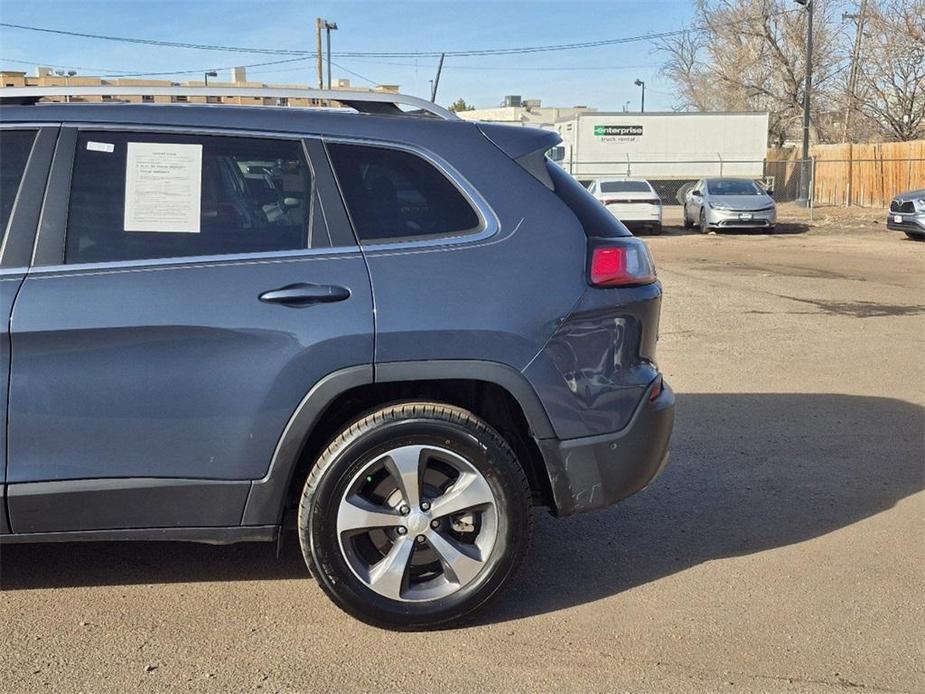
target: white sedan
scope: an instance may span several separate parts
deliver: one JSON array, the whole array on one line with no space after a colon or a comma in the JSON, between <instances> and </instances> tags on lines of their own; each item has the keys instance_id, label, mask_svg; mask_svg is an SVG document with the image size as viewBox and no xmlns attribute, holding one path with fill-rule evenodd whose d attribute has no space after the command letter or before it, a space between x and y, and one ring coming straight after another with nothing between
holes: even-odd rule
<instances>
[{"instance_id":1,"label":"white sedan","mask_svg":"<svg viewBox=\"0 0 925 694\"><path fill-rule=\"evenodd\" d=\"M662 207L660 198L650 183L643 179L616 178L612 179L596 179L590 184L589 191L606 206L606 208L626 226L632 229L644 228L652 234L659 234L662 230Z\"/></svg>"}]
</instances>

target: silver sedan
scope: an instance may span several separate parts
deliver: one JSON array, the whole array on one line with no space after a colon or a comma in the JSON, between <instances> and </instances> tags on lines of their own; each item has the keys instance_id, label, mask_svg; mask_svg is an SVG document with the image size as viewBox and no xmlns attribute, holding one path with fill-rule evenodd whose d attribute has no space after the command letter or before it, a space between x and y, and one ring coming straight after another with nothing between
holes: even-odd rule
<instances>
[{"instance_id":1,"label":"silver sedan","mask_svg":"<svg viewBox=\"0 0 925 694\"><path fill-rule=\"evenodd\" d=\"M714 230L734 228L759 228L773 234L776 222L776 204L767 192L752 180L737 178L705 178L697 182L685 195L683 206L684 225L689 228L697 224L704 234Z\"/></svg>"}]
</instances>

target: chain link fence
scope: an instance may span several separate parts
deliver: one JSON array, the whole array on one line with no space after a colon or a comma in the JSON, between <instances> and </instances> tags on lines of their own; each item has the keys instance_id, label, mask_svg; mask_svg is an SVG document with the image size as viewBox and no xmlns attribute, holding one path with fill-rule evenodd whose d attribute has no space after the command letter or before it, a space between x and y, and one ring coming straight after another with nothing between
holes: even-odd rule
<instances>
[{"instance_id":1,"label":"chain link fence","mask_svg":"<svg viewBox=\"0 0 925 694\"><path fill-rule=\"evenodd\" d=\"M666 206L679 205L684 193L700 178L726 176L752 179L761 183L777 202L791 202L800 199L801 170L805 161L809 179L810 203L814 206L842 206L887 207L893 196L905 191L925 188L925 158L873 159L796 159L726 160L718 158L683 161L629 159L623 160L583 162L559 162L562 167L587 186L596 178L642 178L648 180Z\"/></svg>"}]
</instances>

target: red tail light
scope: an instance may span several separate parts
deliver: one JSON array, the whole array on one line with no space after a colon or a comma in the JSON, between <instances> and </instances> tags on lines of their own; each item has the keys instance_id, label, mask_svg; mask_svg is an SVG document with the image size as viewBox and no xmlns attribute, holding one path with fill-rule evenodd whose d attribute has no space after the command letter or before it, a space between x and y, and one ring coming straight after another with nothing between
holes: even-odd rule
<instances>
[{"instance_id":1,"label":"red tail light","mask_svg":"<svg viewBox=\"0 0 925 694\"><path fill-rule=\"evenodd\" d=\"M591 285L605 287L649 284L656 280L655 267L644 241L634 238L626 238L618 240L608 241L606 245L599 245L592 247L591 252L589 277Z\"/></svg>"}]
</instances>

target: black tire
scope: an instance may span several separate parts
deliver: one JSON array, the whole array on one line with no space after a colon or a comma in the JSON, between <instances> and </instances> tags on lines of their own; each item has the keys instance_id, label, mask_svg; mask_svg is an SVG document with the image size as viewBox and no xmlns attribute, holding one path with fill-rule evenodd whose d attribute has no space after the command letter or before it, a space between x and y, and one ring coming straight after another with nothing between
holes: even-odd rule
<instances>
[{"instance_id":1,"label":"black tire","mask_svg":"<svg viewBox=\"0 0 925 694\"><path fill-rule=\"evenodd\" d=\"M771 225L766 229L767 234L775 234L776 232L776 227L775 225Z\"/></svg>"},{"instance_id":2,"label":"black tire","mask_svg":"<svg viewBox=\"0 0 925 694\"><path fill-rule=\"evenodd\" d=\"M706 220L705 212L703 208L701 208L699 219L699 227L702 234L706 234L710 231L708 226Z\"/></svg>"},{"instance_id":3,"label":"black tire","mask_svg":"<svg viewBox=\"0 0 925 694\"><path fill-rule=\"evenodd\" d=\"M663 228L661 223L658 224L651 226L649 230L649 233L654 236L661 235Z\"/></svg>"},{"instance_id":4,"label":"black tire","mask_svg":"<svg viewBox=\"0 0 925 694\"><path fill-rule=\"evenodd\" d=\"M445 627L460 623L486 605L511 578L526 554L532 530L531 491L523 470L507 442L484 421L463 408L432 402L410 402L383 407L361 418L343 430L320 455L306 481L298 512L298 528L302 551L312 573L328 596L344 611L371 625L398 630L419 630ZM371 460L396 447L406 445L438 445L465 458L486 480L495 499L498 521L494 546L480 571L471 581L452 594L438 599L413 602L391 599L375 591L355 575L341 549L337 534L336 521L339 505L351 481Z\"/></svg>"},{"instance_id":5,"label":"black tire","mask_svg":"<svg viewBox=\"0 0 925 694\"><path fill-rule=\"evenodd\" d=\"M694 222L688 218L686 209L685 205L682 212L683 218L683 224L684 228L688 229L694 227Z\"/></svg>"},{"instance_id":6,"label":"black tire","mask_svg":"<svg viewBox=\"0 0 925 694\"><path fill-rule=\"evenodd\" d=\"M909 239L917 241L925 241L925 233L922 234L913 232L904 232Z\"/></svg>"}]
</instances>

